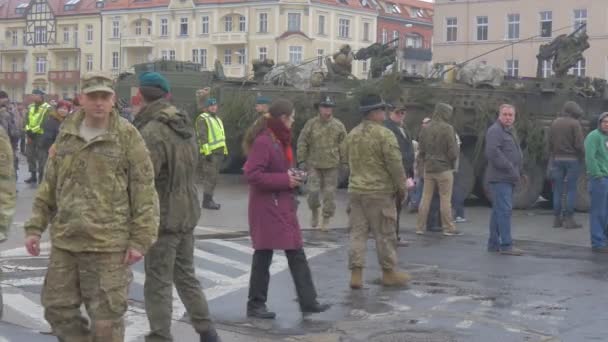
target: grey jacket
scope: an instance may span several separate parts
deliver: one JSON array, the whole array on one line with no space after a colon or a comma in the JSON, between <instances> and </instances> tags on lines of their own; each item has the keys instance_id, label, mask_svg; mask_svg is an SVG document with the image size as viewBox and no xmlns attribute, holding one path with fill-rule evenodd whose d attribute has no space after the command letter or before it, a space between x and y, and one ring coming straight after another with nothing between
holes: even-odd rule
<instances>
[{"instance_id":1,"label":"grey jacket","mask_svg":"<svg viewBox=\"0 0 608 342\"><path fill-rule=\"evenodd\" d=\"M521 149L517 140L514 128L504 128L500 122L496 121L487 131L485 141L485 155L488 161L487 168L487 178L489 182L504 182L518 184L523 166L523 158Z\"/></svg>"}]
</instances>

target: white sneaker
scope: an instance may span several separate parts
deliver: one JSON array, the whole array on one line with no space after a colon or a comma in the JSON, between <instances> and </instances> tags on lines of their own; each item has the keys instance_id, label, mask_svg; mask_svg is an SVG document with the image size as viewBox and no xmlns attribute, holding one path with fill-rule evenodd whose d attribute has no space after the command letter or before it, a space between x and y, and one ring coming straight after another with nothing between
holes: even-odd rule
<instances>
[{"instance_id":1,"label":"white sneaker","mask_svg":"<svg viewBox=\"0 0 608 342\"><path fill-rule=\"evenodd\" d=\"M456 223L462 223L467 222L466 218L458 216L454 221Z\"/></svg>"}]
</instances>

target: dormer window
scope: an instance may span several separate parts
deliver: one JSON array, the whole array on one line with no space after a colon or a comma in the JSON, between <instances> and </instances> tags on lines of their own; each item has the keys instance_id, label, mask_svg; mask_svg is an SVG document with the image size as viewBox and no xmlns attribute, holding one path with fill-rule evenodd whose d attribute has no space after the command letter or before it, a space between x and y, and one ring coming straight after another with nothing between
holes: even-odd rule
<instances>
[{"instance_id":1,"label":"dormer window","mask_svg":"<svg viewBox=\"0 0 608 342\"><path fill-rule=\"evenodd\" d=\"M97 0L96 3L96 8L104 8L105 3L104 0Z\"/></svg>"},{"instance_id":2,"label":"dormer window","mask_svg":"<svg viewBox=\"0 0 608 342\"><path fill-rule=\"evenodd\" d=\"M348 1L346 0L338 0L339 2L343 4L348 5Z\"/></svg>"},{"instance_id":3,"label":"dormer window","mask_svg":"<svg viewBox=\"0 0 608 342\"><path fill-rule=\"evenodd\" d=\"M401 10L398 5L391 3L389 3L389 8L391 12L391 13L396 14L401 14Z\"/></svg>"},{"instance_id":4,"label":"dormer window","mask_svg":"<svg viewBox=\"0 0 608 342\"><path fill-rule=\"evenodd\" d=\"M64 8L64 10L67 11L71 11L75 10L77 5L80 1L81 0L69 0L65 3Z\"/></svg>"},{"instance_id":5,"label":"dormer window","mask_svg":"<svg viewBox=\"0 0 608 342\"><path fill-rule=\"evenodd\" d=\"M27 9L29 4L27 3L21 3L23 4L19 4L15 9L15 14L24 14L26 9Z\"/></svg>"},{"instance_id":6,"label":"dormer window","mask_svg":"<svg viewBox=\"0 0 608 342\"><path fill-rule=\"evenodd\" d=\"M364 7L369 8L370 6L368 0L360 0L360 3L362 7Z\"/></svg>"}]
</instances>

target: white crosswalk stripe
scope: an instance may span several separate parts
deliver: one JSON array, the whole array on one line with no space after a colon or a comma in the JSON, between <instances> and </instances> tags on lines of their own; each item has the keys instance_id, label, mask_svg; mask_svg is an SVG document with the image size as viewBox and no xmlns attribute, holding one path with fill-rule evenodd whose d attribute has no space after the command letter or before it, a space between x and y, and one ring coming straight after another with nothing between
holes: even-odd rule
<instances>
[{"instance_id":1,"label":"white crosswalk stripe","mask_svg":"<svg viewBox=\"0 0 608 342\"><path fill-rule=\"evenodd\" d=\"M50 250L50 243L42 243L41 248L45 254L41 257L37 258L28 257L27 253L24 248L17 248L0 252L0 264L5 274L4 278L0 281L4 293L5 311L5 319L10 323L12 319L21 321L11 322L23 325L23 318L27 321L30 329L43 330L48 329L48 325L44 319L42 307L40 303L39 292L43 284L45 268L31 263L24 265L19 264L27 259L46 259ZM248 286L251 257L254 251L250 246L248 239L230 240L208 239L210 240L197 240L194 251L196 276L203 283L205 296L210 301ZM125 317L126 329L125 342L140 342L149 329L145 311L138 307L130 307ZM133 278L129 298L138 302L143 302L143 289L145 278L143 263L135 264L132 270ZM286 257L275 252L270 270L271 274L275 274L288 268ZM173 319L181 319L186 311L178 296L176 289L173 288ZM338 247L334 245L328 245L321 248L304 248L309 259ZM30 275L34 272L35 276L19 277L19 272L26 272ZM207 227L196 227L200 231ZM217 231L222 229L210 228ZM209 234L210 230L204 233Z\"/></svg>"}]
</instances>

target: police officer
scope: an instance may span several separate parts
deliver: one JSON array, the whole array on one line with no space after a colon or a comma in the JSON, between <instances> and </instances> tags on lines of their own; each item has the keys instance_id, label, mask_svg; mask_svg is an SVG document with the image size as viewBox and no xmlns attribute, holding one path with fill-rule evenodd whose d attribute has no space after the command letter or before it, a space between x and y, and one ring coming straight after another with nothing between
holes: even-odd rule
<instances>
[{"instance_id":1,"label":"police officer","mask_svg":"<svg viewBox=\"0 0 608 342\"><path fill-rule=\"evenodd\" d=\"M40 255L40 237L50 223L51 252L50 259L42 293L42 304L54 334L63 341L123 342L124 338L124 315L127 309L127 292L132 276L129 265L139 261L156 239L159 223L158 197L154 184L154 169L145 143L137 129L112 110L114 100L113 79L103 72L90 72L82 76L81 110L65 120L55 143L55 152L47 161L46 172L33 203L32 217L25 223L26 248L31 255ZM91 324L82 315L80 309L84 302Z\"/></svg>"},{"instance_id":2,"label":"police officer","mask_svg":"<svg viewBox=\"0 0 608 342\"><path fill-rule=\"evenodd\" d=\"M13 166L13 151L11 146L10 139L4 128L0 126L0 243L6 241L11 224L15 208L16 196L15 172ZM0 286L0 318L2 318L3 309L2 292ZM0 268L0 277L2 272Z\"/></svg>"},{"instance_id":3,"label":"police officer","mask_svg":"<svg viewBox=\"0 0 608 342\"><path fill-rule=\"evenodd\" d=\"M362 287L362 272L365 262L365 255L368 236L371 231L376 241L378 260L383 270L382 284L386 286L405 286L410 278L408 274L397 271L396 239L395 226L397 217L395 199L403 199L406 191L406 180L401 155L397 141L393 133L383 126L387 105L378 94L367 94L360 99L360 110L364 117L361 123L348 134L345 140L345 152L350 171L349 187L350 203L349 214L350 226L350 237L349 266L351 273L350 287L355 290Z\"/></svg>"},{"instance_id":4,"label":"police officer","mask_svg":"<svg viewBox=\"0 0 608 342\"><path fill-rule=\"evenodd\" d=\"M196 128L198 136L199 150L201 157L201 175L204 189L202 207L206 209L216 210L220 210L220 204L215 203L213 197L215 188L218 180L221 163L228 154L223 123L221 119L217 114L218 108L217 100L213 97L206 99L205 106L205 111L196 118Z\"/></svg>"},{"instance_id":5,"label":"police officer","mask_svg":"<svg viewBox=\"0 0 608 342\"><path fill-rule=\"evenodd\" d=\"M28 111L26 115L26 121L25 128L27 139L26 151L29 171L31 175L25 182L29 184L34 184L41 180L39 176L41 176L44 168L44 164L41 160L43 156L39 152L40 142L43 132L42 125L48 113L53 107L44 101L44 97L45 93L42 90L36 89L33 92L33 103L28 107Z\"/></svg>"},{"instance_id":6,"label":"police officer","mask_svg":"<svg viewBox=\"0 0 608 342\"><path fill-rule=\"evenodd\" d=\"M323 96L315 106L319 110L319 115L307 121L299 136L297 144L297 152L298 164L309 172L310 177L308 184L308 204L312 212L311 227L316 228L319 224L319 213L321 206L319 195L323 193L323 203L321 229L325 232L330 219L334 214L335 210L334 197L338 181L338 170L341 159L340 147L346 135L346 130L342 122L333 117L334 101L330 96Z\"/></svg>"}]
</instances>

